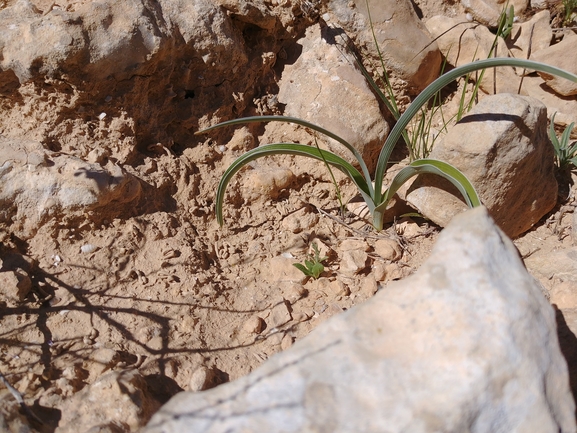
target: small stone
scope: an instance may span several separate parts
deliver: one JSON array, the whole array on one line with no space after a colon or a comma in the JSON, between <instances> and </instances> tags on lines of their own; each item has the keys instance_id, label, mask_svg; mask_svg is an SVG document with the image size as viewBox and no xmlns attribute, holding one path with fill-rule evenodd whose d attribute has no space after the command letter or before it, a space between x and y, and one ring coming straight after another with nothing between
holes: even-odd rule
<instances>
[{"instance_id":1,"label":"small stone","mask_svg":"<svg viewBox=\"0 0 577 433\"><path fill-rule=\"evenodd\" d=\"M258 167L258 168L249 172L243 184L249 196L254 199L262 196L274 199L278 198L281 191L291 186L296 178L293 172L286 168L270 168Z\"/></svg>"},{"instance_id":2,"label":"small stone","mask_svg":"<svg viewBox=\"0 0 577 433\"><path fill-rule=\"evenodd\" d=\"M373 296L377 291L378 287L377 282L374 276L370 274L367 277L362 280L362 284L360 290L361 294L365 297L368 298Z\"/></svg>"},{"instance_id":3,"label":"small stone","mask_svg":"<svg viewBox=\"0 0 577 433\"><path fill-rule=\"evenodd\" d=\"M281 341L280 346L281 344L281 348L283 351L287 349L293 345L293 341L294 341L293 337L287 334L285 334Z\"/></svg>"},{"instance_id":4,"label":"small stone","mask_svg":"<svg viewBox=\"0 0 577 433\"><path fill-rule=\"evenodd\" d=\"M372 274L376 281L384 281L386 277L386 264L382 262L375 262L373 266L371 274Z\"/></svg>"},{"instance_id":5,"label":"small stone","mask_svg":"<svg viewBox=\"0 0 577 433\"><path fill-rule=\"evenodd\" d=\"M357 274L361 271L366 268L368 258L368 254L366 252L359 250L353 250L349 251L345 251L343 252L340 264L340 269L341 273L351 276Z\"/></svg>"},{"instance_id":6,"label":"small stone","mask_svg":"<svg viewBox=\"0 0 577 433\"><path fill-rule=\"evenodd\" d=\"M331 280L327 278L319 278L315 283L314 288L323 292L329 297L334 299L340 296L348 296L350 293L348 286L341 281L337 280Z\"/></svg>"},{"instance_id":7,"label":"small stone","mask_svg":"<svg viewBox=\"0 0 577 433\"><path fill-rule=\"evenodd\" d=\"M407 217L401 219L397 225L397 231L405 237L410 239L420 234L420 228L418 225L412 218Z\"/></svg>"},{"instance_id":8,"label":"small stone","mask_svg":"<svg viewBox=\"0 0 577 433\"><path fill-rule=\"evenodd\" d=\"M402 250L397 241L390 239L380 239L375 242L374 250L375 248L375 253L385 260L398 261L402 256Z\"/></svg>"},{"instance_id":9,"label":"small stone","mask_svg":"<svg viewBox=\"0 0 577 433\"><path fill-rule=\"evenodd\" d=\"M299 323L303 322L309 319L311 317L305 312L296 312L298 313L293 313L292 315L294 322Z\"/></svg>"},{"instance_id":10,"label":"small stone","mask_svg":"<svg viewBox=\"0 0 577 433\"><path fill-rule=\"evenodd\" d=\"M195 392L202 391L207 389L211 387L212 382L215 376L214 370L209 368L205 366L201 366L197 368L191 376L189 383L189 390Z\"/></svg>"},{"instance_id":11,"label":"small stone","mask_svg":"<svg viewBox=\"0 0 577 433\"><path fill-rule=\"evenodd\" d=\"M339 245L339 249L342 251L358 250L363 251L369 251L369 247L367 243L365 241L356 239L344 239Z\"/></svg>"},{"instance_id":12,"label":"small stone","mask_svg":"<svg viewBox=\"0 0 577 433\"><path fill-rule=\"evenodd\" d=\"M281 301L274 306L271 310L269 315L267 319L267 324L270 329L277 328L289 322L292 318L287 306L286 302L283 298Z\"/></svg>"},{"instance_id":13,"label":"small stone","mask_svg":"<svg viewBox=\"0 0 577 433\"><path fill-rule=\"evenodd\" d=\"M265 326L264 320L260 317L255 315L248 319L243 325L243 331L249 334L260 334L263 330Z\"/></svg>"},{"instance_id":14,"label":"small stone","mask_svg":"<svg viewBox=\"0 0 577 433\"><path fill-rule=\"evenodd\" d=\"M301 284L290 284L288 288L283 291L284 298L291 303L291 305L301 299L306 295L307 291Z\"/></svg>"},{"instance_id":15,"label":"small stone","mask_svg":"<svg viewBox=\"0 0 577 433\"><path fill-rule=\"evenodd\" d=\"M385 266L385 271L386 279L387 281L396 280L402 279L404 275L402 267L394 263L390 263Z\"/></svg>"},{"instance_id":16,"label":"small stone","mask_svg":"<svg viewBox=\"0 0 577 433\"><path fill-rule=\"evenodd\" d=\"M137 370L122 370L108 373L98 378L97 381L87 386L64 401L62 407L62 415L56 433L76 433L80 431L99 431L98 426L112 423L124 426L122 431L137 431L149 420L151 415L158 409L159 403L149 394L147 382Z\"/></svg>"},{"instance_id":17,"label":"small stone","mask_svg":"<svg viewBox=\"0 0 577 433\"><path fill-rule=\"evenodd\" d=\"M531 56L534 61L545 62L550 65L558 67L574 74L577 73L577 54L574 49L577 42L577 35L569 31L564 37L562 41L549 47L536 52ZM542 72L538 74L545 80L546 84L558 94L568 97L577 94L577 84L569 80Z\"/></svg>"}]
</instances>

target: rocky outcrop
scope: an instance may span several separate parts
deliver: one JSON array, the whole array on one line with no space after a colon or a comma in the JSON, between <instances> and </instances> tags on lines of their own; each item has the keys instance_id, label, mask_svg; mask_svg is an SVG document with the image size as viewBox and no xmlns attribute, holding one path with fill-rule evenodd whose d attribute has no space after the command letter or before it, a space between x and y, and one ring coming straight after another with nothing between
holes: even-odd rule
<instances>
[{"instance_id":1,"label":"rocky outcrop","mask_svg":"<svg viewBox=\"0 0 577 433\"><path fill-rule=\"evenodd\" d=\"M515 237L526 231L555 206L557 199L557 184L554 173L553 148L547 136L547 109L540 102L532 98L508 94L501 94L486 97L453 127L440 143L436 144L429 157L448 162L462 171L474 185L481 199L497 223L508 236ZM446 191L456 191L438 176L429 175L416 180L409 190L407 201L430 219L444 227L456 213L465 209L464 203L458 199L459 194L453 195Z\"/></svg>"},{"instance_id":2,"label":"rocky outcrop","mask_svg":"<svg viewBox=\"0 0 577 433\"><path fill-rule=\"evenodd\" d=\"M325 322L305 338L246 377L206 392L178 394L154 415L143 432L224 432L257 431L280 432L325 431L337 432L380 431L384 425L391 432L409 431L414 432L458 431L574 432L576 428L574 414L575 405L569 391L567 365L560 351L555 330L555 315L536 282L526 271L514 246L495 225L483 207L458 215L439 238L430 258L415 275L401 282L391 284L369 301Z\"/></svg>"},{"instance_id":3,"label":"rocky outcrop","mask_svg":"<svg viewBox=\"0 0 577 433\"><path fill-rule=\"evenodd\" d=\"M127 203L138 201L142 187L138 180L117 165L110 162L104 166L94 163L89 163L77 158L44 150L40 143L5 139L0 138L0 147L4 150L0 156L0 223L12 224L13 230L24 237L31 237L41 225L51 218L73 218L81 214L90 219L89 213L101 213L93 216L98 220L110 218L124 210Z\"/></svg>"}]
</instances>

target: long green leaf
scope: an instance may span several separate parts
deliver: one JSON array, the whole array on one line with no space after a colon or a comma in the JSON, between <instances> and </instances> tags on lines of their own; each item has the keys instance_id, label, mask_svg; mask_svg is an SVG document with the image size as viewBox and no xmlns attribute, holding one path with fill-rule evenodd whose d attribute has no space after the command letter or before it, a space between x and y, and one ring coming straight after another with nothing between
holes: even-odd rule
<instances>
[{"instance_id":1,"label":"long green leaf","mask_svg":"<svg viewBox=\"0 0 577 433\"><path fill-rule=\"evenodd\" d=\"M374 208L374 204L370 192L369 186L359 171L348 162L334 153L306 145L290 143L277 143L263 146L250 150L235 160L222 176L217 190L215 208L218 222L222 227L223 223L223 204L227 185L235 174L244 166L252 161L262 157L283 154L310 157L327 163L337 168L347 175L355 184L369 207L371 213Z\"/></svg>"},{"instance_id":2,"label":"long green leaf","mask_svg":"<svg viewBox=\"0 0 577 433\"><path fill-rule=\"evenodd\" d=\"M379 156L375 177L375 202L381 202L382 183L389 159L393 149L405 130L411 120L428 101L436 93L455 79L474 71L489 68L501 66L509 66L530 69L565 78L572 81L577 82L577 76L561 69L538 62L523 59L507 58L493 58L478 61L458 67L444 74L424 89L412 103L398 120L387 138Z\"/></svg>"},{"instance_id":3,"label":"long green leaf","mask_svg":"<svg viewBox=\"0 0 577 433\"><path fill-rule=\"evenodd\" d=\"M196 132L195 135L199 135L218 128L234 125L250 123L264 123L274 121L289 123L293 123L315 130L335 140L344 146L353 154L360 166L366 181L369 186L369 190L372 196L373 190L371 182L371 177L368 169L359 151L352 146L352 145L342 138L328 130L305 120L293 117L277 116L253 116L226 121L202 130Z\"/></svg>"},{"instance_id":4,"label":"long green leaf","mask_svg":"<svg viewBox=\"0 0 577 433\"><path fill-rule=\"evenodd\" d=\"M481 203L477 193L473 186L463 173L453 166L445 162L433 159L421 159L412 162L410 165L401 169L393 179L389 188L385 191L382 201L375 206L373 217L373 224L377 230L381 230L383 223L383 215L389 202L400 187L412 177L417 175L426 173L439 175L450 181L461 193L469 207L475 207L480 205Z\"/></svg>"}]
</instances>

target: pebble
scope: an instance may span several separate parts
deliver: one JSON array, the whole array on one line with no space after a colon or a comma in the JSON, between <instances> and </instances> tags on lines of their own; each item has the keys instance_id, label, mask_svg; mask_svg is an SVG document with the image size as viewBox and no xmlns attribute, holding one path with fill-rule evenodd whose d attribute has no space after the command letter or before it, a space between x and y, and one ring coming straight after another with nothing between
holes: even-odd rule
<instances>
[{"instance_id":1,"label":"pebble","mask_svg":"<svg viewBox=\"0 0 577 433\"><path fill-rule=\"evenodd\" d=\"M248 319L243 325L243 329L246 333L251 334L260 334L263 330L265 326L265 324L264 320L260 317L255 315Z\"/></svg>"},{"instance_id":2,"label":"pebble","mask_svg":"<svg viewBox=\"0 0 577 433\"><path fill-rule=\"evenodd\" d=\"M293 337L287 334L285 334L281 341L281 348L283 351L289 348L293 345Z\"/></svg>"},{"instance_id":3,"label":"pebble","mask_svg":"<svg viewBox=\"0 0 577 433\"><path fill-rule=\"evenodd\" d=\"M189 381L189 390L195 392L205 390L209 388L214 378L215 374L214 370L211 369L205 366L201 366L195 370L191 377Z\"/></svg>"},{"instance_id":4,"label":"pebble","mask_svg":"<svg viewBox=\"0 0 577 433\"><path fill-rule=\"evenodd\" d=\"M270 329L279 327L289 322L292 318L289 311L285 301L283 300L276 304L271 310L268 318L267 319L267 324Z\"/></svg>"},{"instance_id":5,"label":"pebble","mask_svg":"<svg viewBox=\"0 0 577 433\"><path fill-rule=\"evenodd\" d=\"M341 273L345 275L350 276L354 275L366 268L368 258L368 254L364 251L360 250L349 250L343 252L341 259L340 268Z\"/></svg>"},{"instance_id":6,"label":"pebble","mask_svg":"<svg viewBox=\"0 0 577 433\"><path fill-rule=\"evenodd\" d=\"M380 239L375 242L374 249L375 253L385 260L398 261L402 256L402 250L398 243L392 239Z\"/></svg>"}]
</instances>

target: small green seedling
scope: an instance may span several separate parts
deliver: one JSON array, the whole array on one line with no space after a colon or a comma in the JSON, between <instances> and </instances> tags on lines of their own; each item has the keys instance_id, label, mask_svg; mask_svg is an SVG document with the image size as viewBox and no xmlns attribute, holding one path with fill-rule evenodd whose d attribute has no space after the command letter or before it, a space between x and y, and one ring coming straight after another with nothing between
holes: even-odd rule
<instances>
[{"instance_id":1,"label":"small green seedling","mask_svg":"<svg viewBox=\"0 0 577 433\"><path fill-rule=\"evenodd\" d=\"M549 130L549 137L554 147L556 160L559 169L563 170L567 169L570 165L577 167L577 141L575 141L570 144L570 135L575 123L571 123L564 131L560 138L557 137L554 127L554 121L556 112L551 119Z\"/></svg>"},{"instance_id":2,"label":"small green seedling","mask_svg":"<svg viewBox=\"0 0 577 433\"><path fill-rule=\"evenodd\" d=\"M299 263L294 263L293 265L307 276L316 279L318 279L321 274L324 270L322 262L329 258L327 257L321 257L320 252L316 243L312 243L312 247L314 254L309 254L307 259L305 259L304 265Z\"/></svg>"}]
</instances>

